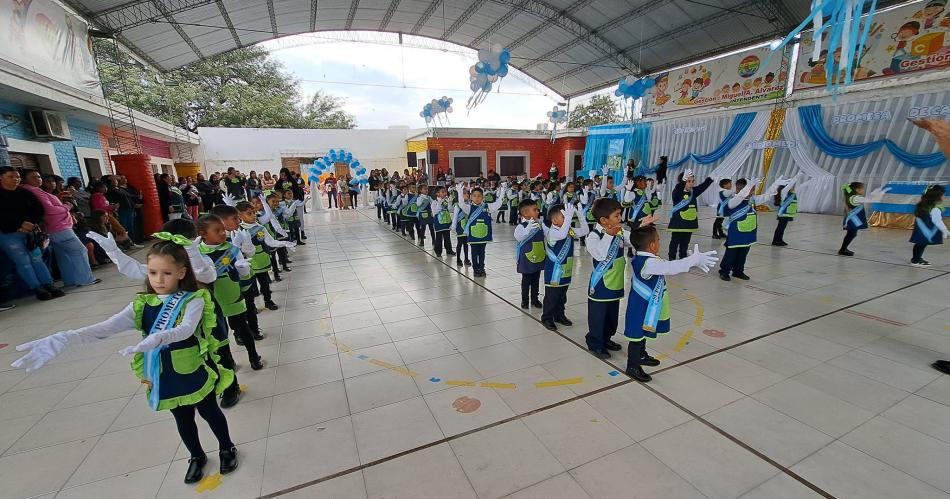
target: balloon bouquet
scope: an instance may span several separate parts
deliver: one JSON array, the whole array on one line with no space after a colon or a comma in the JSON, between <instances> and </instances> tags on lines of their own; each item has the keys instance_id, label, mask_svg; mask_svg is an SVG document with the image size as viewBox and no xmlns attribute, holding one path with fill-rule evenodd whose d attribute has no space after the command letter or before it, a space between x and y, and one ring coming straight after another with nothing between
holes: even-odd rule
<instances>
[{"instance_id":1,"label":"balloon bouquet","mask_svg":"<svg viewBox=\"0 0 950 499\"><path fill-rule=\"evenodd\" d=\"M509 50L498 45L494 45L489 49L482 49L478 51L479 62L470 67L470 88L474 94L468 100L466 107L470 111L483 101L491 90L494 83L508 74L508 64L511 56Z\"/></svg>"},{"instance_id":2,"label":"balloon bouquet","mask_svg":"<svg viewBox=\"0 0 950 499\"><path fill-rule=\"evenodd\" d=\"M552 144L554 141L557 128L558 124L562 124L567 122L568 118L568 111L565 109L561 110L558 106L554 106L551 111L547 111L547 115L549 122L553 125L552 129L551 138Z\"/></svg>"},{"instance_id":3,"label":"balloon bouquet","mask_svg":"<svg viewBox=\"0 0 950 499\"><path fill-rule=\"evenodd\" d=\"M454 99L443 95L441 99L433 99L425 105L419 115L425 119L427 125L434 121L440 126L449 123L448 114L453 112L452 104ZM443 122L444 115L444 124Z\"/></svg>"},{"instance_id":4,"label":"balloon bouquet","mask_svg":"<svg viewBox=\"0 0 950 499\"><path fill-rule=\"evenodd\" d=\"M638 79L633 76L628 76L619 80L618 87L615 91L615 95L622 98L624 103L624 118L627 119L627 110L626 103L628 99L631 99L630 106L630 112L629 116L632 123L633 119L633 112L635 101L643 97L646 91L655 85L655 80L651 78L646 78Z\"/></svg>"}]
</instances>

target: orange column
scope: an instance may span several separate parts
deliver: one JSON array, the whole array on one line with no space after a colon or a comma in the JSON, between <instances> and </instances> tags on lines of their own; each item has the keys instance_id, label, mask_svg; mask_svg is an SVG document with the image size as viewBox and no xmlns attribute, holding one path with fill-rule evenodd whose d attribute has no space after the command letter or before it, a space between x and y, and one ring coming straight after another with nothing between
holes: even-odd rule
<instances>
[{"instance_id":1,"label":"orange column","mask_svg":"<svg viewBox=\"0 0 950 499\"><path fill-rule=\"evenodd\" d=\"M190 177L194 180L201 171L201 165L198 163L182 163L176 162L174 165L176 173L176 177L179 178Z\"/></svg>"},{"instance_id":2,"label":"orange column","mask_svg":"<svg viewBox=\"0 0 950 499\"><path fill-rule=\"evenodd\" d=\"M139 190L143 197L144 233L148 235L159 231L163 223L156 186L150 163L150 156L145 154L128 154L111 156L116 168L116 172L128 178L129 184Z\"/></svg>"}]
</instances>

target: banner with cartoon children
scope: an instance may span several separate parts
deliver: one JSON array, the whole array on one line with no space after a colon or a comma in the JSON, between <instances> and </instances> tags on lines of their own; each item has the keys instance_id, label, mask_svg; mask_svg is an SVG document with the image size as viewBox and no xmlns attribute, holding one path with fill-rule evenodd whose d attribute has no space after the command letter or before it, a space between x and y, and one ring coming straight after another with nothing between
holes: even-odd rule
<instances>
[{"instance_id":1,"label":"banner with cartoon children","mask_svg":"<svg viewBox=\"0 0 950 499\"><path fill-rule=\"evenodd\" d=\"M900 7L875 13L867 30L868 34L863 51L855 54L853 81L859 81L942 68L950 67L950 12L947 8L947 0L924 0ZM816 55L810 32L805 32L801 41L794 85L796 90L824 87L827 82L828 51L823 49ZM834 71L840 59L840 50L835 50L831 57L832 70L831 77L833 81L843 77L843 70ZM860 33L864 32L864 21L862 20Z\"/></svg>"},{"instance_id":2,"label":"banner with cartoon children","mask_svg":"<svg viewBox=\"0 0 950 499\"><path fill-rule=\"evenodd\" d=\"M102 96L96 64L86 22L65 10L61 6L50 0L0 0L0 58L38 74L91 94Z\"/></svg>"},{"instance_id":3,"label":"banner with cartoon children","mask_svg":"<svg viewBox=\"0 0 950 499\"><path fill-rule=\"evenodd\" d=\"M644 114L654 114L706 106L732 106L773 99L784 95L787 75L787 61L777 52L773 57L768 45L721 58L650 76L655 78L655 85L644 95Z\"/></svg>"}]
</instances>

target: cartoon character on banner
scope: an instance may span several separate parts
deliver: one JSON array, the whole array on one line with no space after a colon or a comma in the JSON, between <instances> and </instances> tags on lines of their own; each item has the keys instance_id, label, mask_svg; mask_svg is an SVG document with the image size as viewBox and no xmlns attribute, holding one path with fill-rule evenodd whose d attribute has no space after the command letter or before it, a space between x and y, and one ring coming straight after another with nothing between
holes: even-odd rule
<instances>
[{"instance_id":1,"label":"cartoon character on banner","mask_svg":"<svg viewBox=\"0 0 950 499\"><path fill-rule=\"evenodd\" d=\"M549 121L553 126L552 127L551 139L552 143L555 141L555 137L558 124L562 124L567 122L568 118L568 111L565 109L561 110L558 106L554 106L551 111L548 111L547 114Z\"/></svg>"},{"instance_id":2,"label":"cartoon character on banner","mask_svg":"<svg viewBox=\"0 0 950 499\"><path fill-rule=\"evenodd\" d=\"M870 34L876 7L876 0L812 0L810 12L808 16L779 43L772 45L773 54L784 47L811 24L813 30L811 35L812 49L811 61L827 60L827 54L834 54L838 51L838 62L824 65L826 87L836 95L839 85L848 85L853 82L855 69L859 64L858 60L863 56L865 45ZM861 17L865 10L867 6L867 16L862 23ZM834 76L840 71L844 76L843 80Z\"/></svg>"},{"instance_id":3,"label":"cartoon character on banner","mask_svg":"<svg viewBox=\"0 0 950 499\"><path fill-rule=\"evenodd\" d=\"M419 115L425 119L427 126L434 121L436 122L439 127L449 123L448 114L453 112L452 104L454 99L443 95L441 99L433 99L425 105Z\"/></svg>"},{"instance_id":4,"label":"cartoon character on banner","mask_svg":"<svg viewBox=\"0 0 950 499\"><path fill-rule=\"evenodd\" d=\"M621 98L623 103L624 119L630 119L633 123L635 103L638 99L642 98L648 89L653 88L656 82L651 78L646 78L638 79L633 76L628 76L619 80L617 89L614 91L615 95ZM627 103L629 101L630 105L629 116L627 109Z\"/></svg>"},{"instance_id":5,"label":"cartoon character on banner","mask_svg":"<svg viewBox=\"0 0 950 499\"><path fill-rule=\"evenodd\" d=\"M511 56L509 50L498 45L494 45L491 49L482 49L478 51L479 62L471 66L469 70L470 76L470 88L473 93L468 100L466 107L469 111L485 100L495 83L508 74L508 64Z\"/></svg>"}]
</instances>

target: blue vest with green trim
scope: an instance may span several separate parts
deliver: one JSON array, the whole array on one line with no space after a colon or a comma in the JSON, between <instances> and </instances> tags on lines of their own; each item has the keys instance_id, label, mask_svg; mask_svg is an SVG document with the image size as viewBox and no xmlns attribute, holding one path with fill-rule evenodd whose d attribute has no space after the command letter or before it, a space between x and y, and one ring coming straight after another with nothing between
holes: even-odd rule
<instances>
[{"instance_id":1,"label":"blue vest with green trim","mask_svg":"<svg viewBox=\"0 0 950 499\"><path fill-rule=\"evenodd\" d=\"M845 216L843 229L847 230L863 230L868 228L866 211L863 203L856 203L854 200L855 196L853 195L848 198L848 202L846 204L848 212Z\"/></svg>"},{"instance_id":2,"label":"blue vest with green trim","mask_svg":"<svg viewBox=\"0 0 950 499\"><path fill-rule=\"evenodd\" d=\"M521 274L528 274L541 271L544 267L544 262L546 258L543 228L539 228L526 239L517 243L516 250L517 272ZM526 221L519 224L526 228L530 222Z\"/></svg>"},{"instance_id":3,"label":"blue vest with green trim","mask_svg":"<svg viewBox=\"0 0 950 499\"><path fill-rule=\"evenodd\" d=\"M562 287L569 286L572 280L574 258L573 253L574 245L573 236L573 230L567 237L551 244L545 240L546 256L544 264L544 282L545 286L554 287Z\"/></svg>"},{"instance_id":4,"label":"blue vest with green trim","mask_svg":"<svg viewBox=\"0 0 950 499\"><path fill-rule=\"evenodd\" d=\"M754 202L748 199L744 199L739 205L734 208L730 208L727 203L724 213L728 220L728 230L725 244L727 248L742 247L747 247L756 244L757 236L757 217Z\"/></svg>"},{"instance_id":5,"label":"blue vest with green trim","mask_svg":"<svg viewBox=\"0 0 950 499\"><path fill-rule=\"evenodd\" d=\"M798 202L796 194L793 192L788 194L782 202L777 208L777 218L786 218L790 220L794 218L797 213L797 208Z\"/></svg>"},{"instance_id":6,"label":"blue vest with green trim","mask_svg":"<svg viewBox=\"0 0 950 499\"><path fill-rule=\"evenodd\" d=\"M442 199L443 207L441 211L433 217L433 223L436 232L445 231L451 229L452 217L452 207L448 199Z\"/></svg>"},{"instance_id":7,"label":"blue vest with green trim","mask_svg":"<svg viewBox=\"0 0 950 499\"><path fill-rule=\"evenodd\" d=\"M646 262L656 256L647 256L636 253L631 262L633 273L631 281L631 294L627 301L625 316L624 334L629 341L641 341L645 339L656 339L657 335L669 332L670 328L670 316L669 297L664 276L654 275L647 279L643 277L643 269Z\"/></svg>"},{"instance_id":8,"label":"blue vest with green trim","mask_svg":"<svg viewBox=\"0 0 950 499\"><path fill-rule=\"evenodd\" d=\"M464 224L460 224L467 235L469 244L482 244L492 241L492 217L486 203L479 205L471 205L469 214Z\"/></svg>"},{"instance_id":9,"label":"blue vest with green trim","mask_svg":"<svg viewBox=\"0 0 950 499\"><path fill-rule=\"evenodd\" d=\"M605 259L601 261L592 258L593 269L588 289L588 296L591 301L617 301L623 298L624 294L625 274L625 261L622 243L623 239L622 232L613 238L615 242L619 240L616 244L612 244ZM591 231L602 239L608 235L598 230Z\"/></svg>"}]
</instances>

